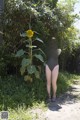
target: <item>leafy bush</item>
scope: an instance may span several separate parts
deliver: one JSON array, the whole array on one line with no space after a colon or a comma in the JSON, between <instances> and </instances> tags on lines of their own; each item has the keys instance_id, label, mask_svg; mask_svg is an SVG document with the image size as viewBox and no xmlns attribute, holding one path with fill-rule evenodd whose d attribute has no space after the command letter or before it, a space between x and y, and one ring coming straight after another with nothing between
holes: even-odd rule
<instances>
[{"instance_id":1,"label":"leafy bush","mask_svg":"<svg viewBox=\"0 0 80 120\"><path fill-rule=\"evenodd\" d=\"M59 73L58 82L58 87L57 94L59 94L59 95L67 91L72 83L73 83L74 79L78 79L80 77L74 74L71 74L65 71L66 72L61 72Z\"/></svg>"},{"instance_id":2,"label":"leafy bush","mask_svg":"<svg viewBox=\"0 0 80 120\"><path fill-rule=\"evenodd\" d=\"M19 69L20 62L21 60L17 58L15 58L13 53L8 53L7 49L5 44L3 43L0 47L0 75L3 76L10 74L14 74L19 75L20 74Z\"/></svg>"},{"instance_id":3,"label":"leafy bush","mask_svg":"<svg viewBox=\"0 0 80 120\"><path fill-rule=\"evenodd\" d=\"M26 107L33 106L33 103L37 101L38 102L42 101L45 98L46 94L45 95L46 91L46 87L45 80L42 80L38 79L40 80L35 79L32 83L28 81L29 82L25 82L24 83L23 78L18 78L15 76L7 76L9 77L0 78L0 97L1 95L0 100L0 110L5 110L9 108L17 109L18 106L20 105L20 106L24 104L25 104Z\"/></svg>"},{"instance_id":4,"label":"leafy bush","mask_svg":"<svg viewBox=\"0 0 80 120\"><path fill-rule=\"evenodd\" d=\"M4 51L3 46L0 46L0 76L3 76L7 74L6 65L6 63L4 57Z\"/></svg>"}]
</instances>

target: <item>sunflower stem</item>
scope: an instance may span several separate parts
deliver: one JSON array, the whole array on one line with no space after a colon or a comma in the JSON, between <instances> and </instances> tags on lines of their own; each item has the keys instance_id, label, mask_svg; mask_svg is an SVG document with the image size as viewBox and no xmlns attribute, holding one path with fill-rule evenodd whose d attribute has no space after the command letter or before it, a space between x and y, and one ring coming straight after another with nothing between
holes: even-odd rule
<instances>
[{"instance_id":1,"label":"sunflower stem","mask_svg":"<svg viewBox=\"0 0 80 120\"><path fill-rule=\"evenodd\" d=\"M31 66L32 64L32 46L31 48L32 44L32 40L33 39L29 38L29 50L30 62Z\"/></svg>"}]
</instances>

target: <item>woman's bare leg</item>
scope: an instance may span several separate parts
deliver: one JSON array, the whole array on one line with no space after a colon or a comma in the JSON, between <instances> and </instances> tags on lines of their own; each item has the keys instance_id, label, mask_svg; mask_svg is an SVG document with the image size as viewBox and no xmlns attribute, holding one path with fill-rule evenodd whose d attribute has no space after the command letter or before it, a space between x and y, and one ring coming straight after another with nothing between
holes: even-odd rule
<instances>
[{"instance_id":1,"label":"woman's bare leg","mask_svg":"<svg viewBox=\"0 0 80 120\"><path fill-rule=\"evenodd\" d=\"M59 65L56 65L52 71L52 84L53 94L53 98L56 98L57 85L57 81L59 70Z\"/></svg>"},{"instance_id":2,"label":"woman's bare leg","mask_svg":"<svg viewBox=\"0 0 80 120\"><path fill-rule=\"evenodd\" d=\"M45 70L46 74L47 86L48 97L51 98L51 71L48 66L47 64Z\"/></svg>"}]
</instances>

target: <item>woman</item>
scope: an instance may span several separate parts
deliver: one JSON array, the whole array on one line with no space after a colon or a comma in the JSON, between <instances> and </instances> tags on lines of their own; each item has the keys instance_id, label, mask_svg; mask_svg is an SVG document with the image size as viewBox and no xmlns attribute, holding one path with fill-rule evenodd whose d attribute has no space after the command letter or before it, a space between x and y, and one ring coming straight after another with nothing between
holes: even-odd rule
<instances>
[{"instance_id":1,"label":"woman","mask_svg":"<svg viewBox=\"0 0 80 120\"><path fill-rule=\"evenodd\" d=\"M57 49L57 45L54 36L49 42L47 48L46 55L47 53L47 61L45 69L46 76L47 82L47 86L48 98L48 102L51 102L51 82L52 84L52 91L53 89L52 101L55 101L56 99L57 84L57 81L59 70L58 57L61 52L61 49Z\"/></svg>"}]
</instances>

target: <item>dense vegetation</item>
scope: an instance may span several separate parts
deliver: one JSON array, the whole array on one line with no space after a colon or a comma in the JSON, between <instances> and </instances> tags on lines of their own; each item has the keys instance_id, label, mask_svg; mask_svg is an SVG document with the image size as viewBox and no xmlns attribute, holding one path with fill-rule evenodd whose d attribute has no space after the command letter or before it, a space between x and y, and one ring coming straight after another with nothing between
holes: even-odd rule
<instances>
[{"instance_id":1,"label":"dense vegetation","mask_svg":"<svg viewBox=\"0 0 80 120\"><path fill-rule=\"evenodd\" d=\"M76 46L73 45L74 40L78 39L77 36L78 31L74 28L73 24L76 18L77 20L78 16L77 14L72 14L75 2L74 0L70 2L71 1L67 1L64 3L58 3L57 5L57 1L54 0L44 1L35 0L31 1L27 1L25 0L22 2L18 0L14 1L16 0L9 1L11 0L5 0L3 20L4 37L2 45L0 47L0 73L1 75L5 75L9 73L12 74L20 74L19 69L20 69L21 59L15 58L15 55L18 50L22 49L26 50L25 45L24 38L21 37L20 34L21 33L29 29L29 24L31 24L31 26L32 30L37 32L34 37L33 39L38 36L38 37L44 41L44 44L36 42L36 41L33 43L42 49L44 51L47 41L48 41L52 38L50 37L55 37L58 44L58 47L62 49L62 53L60 57L60 69L65 70L66 70L67 61L73 53L75 57L75 50L74 50ZM46 58L43 55L44 59ZM40 61L39 64L41 64Z\"/></svg>"}]
</instances>

